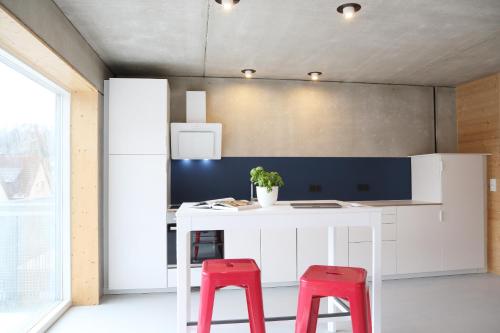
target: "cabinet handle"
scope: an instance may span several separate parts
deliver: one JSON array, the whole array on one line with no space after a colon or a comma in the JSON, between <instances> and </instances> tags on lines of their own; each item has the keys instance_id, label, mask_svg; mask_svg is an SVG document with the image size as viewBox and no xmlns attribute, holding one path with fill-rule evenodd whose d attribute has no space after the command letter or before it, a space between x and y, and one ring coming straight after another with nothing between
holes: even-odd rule
<instances>
[{"instance_id":1,"label":"cabinet handle","mask_svg":"<svg viewBox=\"0 0 500 333\"><path fill-rule=\"evenodd\" d=\"M440 210L439 213L439 218L440 222L443 222L444 220L444 214L442 210Z\"/></svg>"}]
</instances>

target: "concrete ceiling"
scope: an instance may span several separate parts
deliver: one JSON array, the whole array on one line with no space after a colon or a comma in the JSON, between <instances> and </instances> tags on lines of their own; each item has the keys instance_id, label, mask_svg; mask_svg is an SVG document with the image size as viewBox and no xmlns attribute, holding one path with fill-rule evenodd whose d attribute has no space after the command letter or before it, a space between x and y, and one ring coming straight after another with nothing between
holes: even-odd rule
<instances>
[{"instance_id":1,"label":"concrete ceiling","mask_svg":"<svg viewBox=\"0 0 500 333\"><path fill-rule=\"evenodd\" d=\"M240 77L242 68L256 68L258 78L293 79L307 79L307 71L323 71L322 80L453 86L491 73L500 72L500 0L369 0L357 1L364 7L352 21L346 21L336 11L337 6L348 1L330 0L242 0L231 12L226 12L212 0L53 0L116 74L121 76L142 75Z\"/></svg>"}]
</instances>

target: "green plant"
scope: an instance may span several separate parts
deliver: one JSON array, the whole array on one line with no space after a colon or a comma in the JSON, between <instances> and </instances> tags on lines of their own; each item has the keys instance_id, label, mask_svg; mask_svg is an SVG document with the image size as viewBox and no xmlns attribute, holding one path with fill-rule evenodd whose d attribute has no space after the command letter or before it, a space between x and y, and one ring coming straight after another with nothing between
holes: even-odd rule
<instances>
[{"instance_id":1,"label":"green plant","mask_svg":"<svg viewBox=\"0 0 500 333\"><path fill-rule=\"evenodd\" d=\"M267 192L271 192L274 185L280 187L284 186L284 182L282 178L278 172L272 172L266 171L263 167L259 166L254 168L250 172L250 181L257 186L266 188Z\"/></svg>"}]
</instances>

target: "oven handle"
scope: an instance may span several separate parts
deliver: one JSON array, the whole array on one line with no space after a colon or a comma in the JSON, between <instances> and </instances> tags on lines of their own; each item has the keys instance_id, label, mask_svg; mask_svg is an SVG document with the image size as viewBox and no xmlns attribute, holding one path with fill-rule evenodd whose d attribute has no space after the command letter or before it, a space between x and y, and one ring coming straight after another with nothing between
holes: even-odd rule
<instances>
[{"instance_id":1,"label":"oven handle","mask_svg":"<svg viewBox=\"0 0 500 333\"><path fill-rule=\"evenodd\" d=\"M173 224L167 224L167 232L176 231L177 229L176 223L171 223Z\"/></svg>"}]
</instances>

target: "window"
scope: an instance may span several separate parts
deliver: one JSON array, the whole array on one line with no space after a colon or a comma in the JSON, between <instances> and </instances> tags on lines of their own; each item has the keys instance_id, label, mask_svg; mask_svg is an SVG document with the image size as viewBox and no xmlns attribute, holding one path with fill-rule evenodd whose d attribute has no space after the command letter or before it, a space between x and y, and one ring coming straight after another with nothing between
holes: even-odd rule
<instances>
[{"instance_id":1,"label":"window","mask_svg":"<svg viewBox=\"0 0 500 333\"><path fill-rule=\"evenodd\" d=\"M54 310L70 302L69 190L69 94L59 87L0 49L0 326L2 332L25 332L44 321Z\"/></svg>"}]
</instances>

